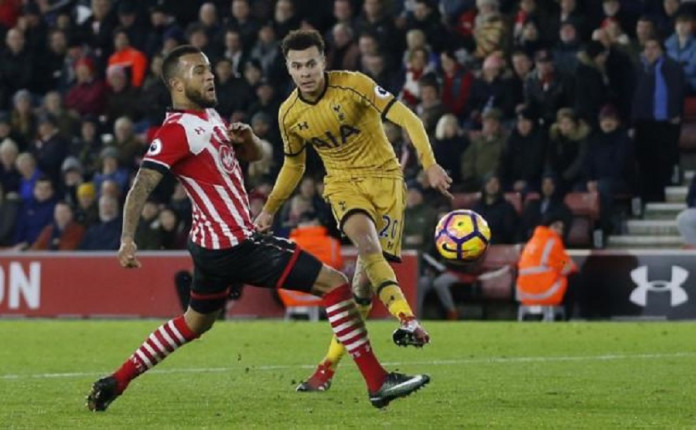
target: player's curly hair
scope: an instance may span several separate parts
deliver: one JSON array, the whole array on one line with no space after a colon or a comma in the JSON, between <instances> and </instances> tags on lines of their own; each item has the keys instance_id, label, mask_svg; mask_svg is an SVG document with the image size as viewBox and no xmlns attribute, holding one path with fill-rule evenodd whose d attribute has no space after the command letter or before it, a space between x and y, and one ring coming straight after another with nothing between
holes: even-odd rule
<instances>
[{"instance_id":1,"label":"player's curly hair","mask_svg":"<svg viewBox=\"0 0 696 430\"><path fill-rule=\"evenodd\" d=\"M320 53L323 55L325 51L325 44L320 33L315 30L293 30L282 40L282 50L283 54L287 59L287 55L290 50L304 50L316 46Z\"/></svg>"}]
</instances>

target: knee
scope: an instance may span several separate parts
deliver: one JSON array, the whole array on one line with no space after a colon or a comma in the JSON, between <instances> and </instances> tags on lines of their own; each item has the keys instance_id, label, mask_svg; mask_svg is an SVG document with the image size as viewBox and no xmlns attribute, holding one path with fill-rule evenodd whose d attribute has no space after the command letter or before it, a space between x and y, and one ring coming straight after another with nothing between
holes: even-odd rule
<instances>
[{"instance_id":1,"label":"knee","mask_svg":"<svg viewBox=\"0 0 696 430\"><path fill-rule=\"evenodd\" d=\"M322 296L336 288L348 284L348 278L341 272L326 265L325 264L322 268L318 278L313 287L313 293L317 295Z\"/></svg>"},{"instance_id":2,"label":"knee","mask_svg":"<svg viewBox=\"0 0 696 430\"><path fill-rule=\"evenodd\" d=\"M361 233L357 234L354 241L360 256L365 256L370 254L374 254L381 253L381 247L378 239L368 232Z\"/></svg>"},{"instance_id":3,"label":"knee","mask_svg":"<svg viewBox=\"0 0 696 430\"><path fill-rule=\"evenodd\" d=\"M216 319L220 312L215 312L211 314L204 314L194 313L189 309L184 315L187 326L195 333L199 336L203 334L212 328Z\"/></svg>"}]
</instances>

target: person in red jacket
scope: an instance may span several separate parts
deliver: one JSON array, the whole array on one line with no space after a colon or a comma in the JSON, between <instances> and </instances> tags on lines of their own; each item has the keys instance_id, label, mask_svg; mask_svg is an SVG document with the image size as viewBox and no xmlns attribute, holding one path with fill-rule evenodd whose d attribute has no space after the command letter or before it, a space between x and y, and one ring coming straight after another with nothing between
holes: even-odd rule
<instances>
[{"instance_id":1,"label":"person in red jacket","mask_svg":"<svg viewBox=\"0 0 696 430\"><path fill-rule=\"evenodd\" d=\"M58 251L76 250L79 246L85 232L85 228L73 220L73 212L70 206L64 202L58 202L54 209L54 218L53 222L45 227L30 248L32 250L60 250Z\"/></svg>"},{"instance_id":2,"label":"person in red jacket","mask_svg":"<svg viewBox=\"0 0 696 430\"><path fill-rule=\"evenodd\" d=\"M303 249L313 255L321 261L334 268L340 270L343 265L339 240L329 235L328 229L320 224L314 212L304 212L300 217L300 221L297 227L291 231L289 239L296 243Z\"/></svg>"},{"instance_id":3,"label":"person in red jacket","mask_svg":"<svg viewBox=\"0 0 696 430\"><path fill-rule=\"evenodd\" d=\"M518 301L523 305L559 306L562 302L567 289L568 275L577 271L577 267L565 250L562 238L565 225L562 216L550 214L545 219L543 224L535 229L532 238L528 241L523 250L518 265L519 269L516 288Z\"/></svg>"},{"instance_id":4,"label":"person in red jacket","mask_svg":"<svg viewBox=\"0 0 696 430\"><path fill-rule=\"evenodd\" d=\"M99 115L103 113L105 107L107 92L107 88L103 80L95 77L95 67L94 63L90 58L84 57L77 61L75 65L75 70L77 81L70 89L67 94L65 100L65 106L69 109L76 111L80 116L91 114Z\"/></svg>"}]
</instances>

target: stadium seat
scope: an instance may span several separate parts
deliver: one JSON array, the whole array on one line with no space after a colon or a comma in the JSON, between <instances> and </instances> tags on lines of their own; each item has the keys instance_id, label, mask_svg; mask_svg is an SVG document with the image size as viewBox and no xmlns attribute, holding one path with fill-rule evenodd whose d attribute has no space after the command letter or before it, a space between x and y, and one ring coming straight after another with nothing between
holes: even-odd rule
<instances>
[{"instance_id":1,"label":"stadium seat","mask_svg":"<svg viewBox=\"0 0 696 430\"><path fill-rule=\"evenodd\" d=\"M452 201L452 209L470 209L480 200L481 196L481 192L477 192L473 193L454 193Z\"/></svg>"},{"instance_id":2,"label":"stadium seat","mask_svg":"<svg viewBox=\"0 0 696 430\"><path fill-rule=\"evenodd\" d=\"M568 245L571 247L589 247L593 244L592 235L594 229L595 223L599 218L600 208L598 193L584 192L572 192L567 194L564 200L566 204L570 209L573 216L573 219L569 228L568 239Z\"/></svg>"},{"instance_id":3,"label":"stadium seat","mask_svg":"<svg viewBox=\"0 0 696 430\"><path fill-rule=\"evenodd\" d=\"M504 194L504 196L505 200L509 202L515 209L519 216L522 212L522 197L520 193L518 192L508 192Z\"/></svg>"},{"instance_id":4,"label":"stadium seat","mask_svg":"<svg viewBox=\"0 0 696 430\"><path fill-rule=\"evenodd\" d=\"M277 289L279 296L285 307L285 319L288 320L297 315L304 315L311 321L318 321L320 312L323 305L322 299L313 295L291 290Z\"/></svg>"},{"instance_id":5,"label":"stadium seat","mask_svg":"<svg viewBox=\"0 0 696 430\"><path fill-rule=\"evenodd\" d=\"M685 151L696 151L696 123L696 119L691 122L685 122L682 124L679 141L679 146L680 150Z\"/></svg>"},{"instance_id":6,"label":"stadium seat","mask_svg":"<svg viewBox=\"0 0 696 430\"><path fill-rule=\"evenodd\" d=\"M484 272L478 279L482 296L487 299L502 300L512 300L514 292L514 286L517 270L517 265L521 252L522 245L491 245L488 250L482 265Z\"/></svg>"},{"instance_id":7,"label":"stadium seat","mask_svg":"<svg viewBox=\"0 0 696 430\"><path fill-rule=\"evenodd\" d=\"M684 101L683 118L685 123L696 122L696 97L686 97Z\"/></svg>"}]
</instances>

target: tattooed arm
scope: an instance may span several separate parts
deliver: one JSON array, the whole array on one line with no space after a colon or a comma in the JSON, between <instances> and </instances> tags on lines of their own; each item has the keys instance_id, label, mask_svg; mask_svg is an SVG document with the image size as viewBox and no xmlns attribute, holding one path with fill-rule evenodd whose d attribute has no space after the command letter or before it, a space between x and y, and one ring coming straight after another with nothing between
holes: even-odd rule
<instances>
[{"instance_id":1,"label":"tattooed arm","mask_svg":"<svg viewBox=\"0 0 696 430\"><path fill-rule=\"evenodd\" d=\"M163 176L163 174L153 169L145 168L141 168L138 172L133 185L126 198L124 209L121 244L118 254L118 258L122 267L129 268L139 268L141 264L136 257L136 253L137 247L134 241L134 236L143 208L148 197L161 180Z\"/></svg>"}]
</instances>

